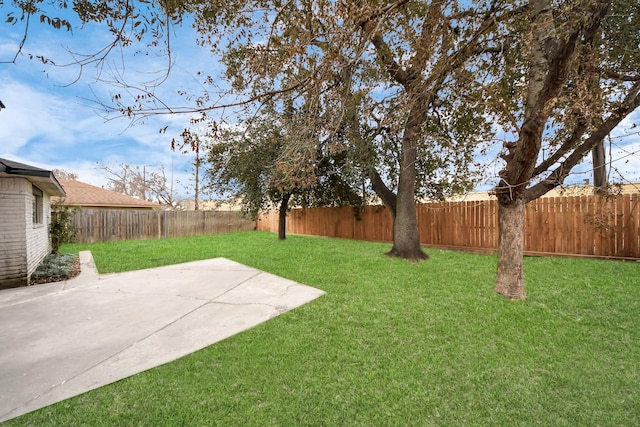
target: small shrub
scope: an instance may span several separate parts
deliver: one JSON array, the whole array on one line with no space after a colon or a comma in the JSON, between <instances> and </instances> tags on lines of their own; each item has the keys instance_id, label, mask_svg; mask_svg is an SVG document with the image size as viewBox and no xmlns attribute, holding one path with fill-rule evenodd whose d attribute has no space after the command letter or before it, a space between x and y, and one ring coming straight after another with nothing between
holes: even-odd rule
<instances>
[{"instance_id":1,"label":"small shrub","mask_svg":"<svg viewBox=\"0 0 640 427\"><path fill-rule=\"evenodd\" d=\"M63 206L62 201L52 204L51 209L51 222L49 231L50 231L52 246L52 253L57 255L61 245L65 243L72 243L77 235L77 230L72 221L72 219L78 208L72 208L68 206Z\"/></svg>"},{"instance_id":2,"label":"small shrub","mask_svg":"<svg viewBox=\"0 0 640 427\"><path fill-rule=\"evenodd\" d=\"M45 257L31 276L31 281L36 283L65 280L73 276L76 270L75 265L77 262L77 255L73 254L52 254Z\"/></svg>"}]
</instances>

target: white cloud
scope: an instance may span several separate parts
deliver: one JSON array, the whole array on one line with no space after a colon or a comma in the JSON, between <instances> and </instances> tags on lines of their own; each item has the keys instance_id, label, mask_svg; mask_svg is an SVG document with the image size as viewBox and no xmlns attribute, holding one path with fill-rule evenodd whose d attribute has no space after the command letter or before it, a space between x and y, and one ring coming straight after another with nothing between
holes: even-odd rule
<instances>
[{"instance_id":1,"label":"white cloud","mask_svg":"<svg viewBox=\"0 0 640 427\"><path fill-rule=\"evenodd\" d=\"M95 185L104 185L107 181L95 167L96 163L111 164L127 163L134 165L163 165L168 174L171 169L172 159L178 179L184 182L188 180L183 171L187 170L192 157L171 152L171 138L178 138L181 130L189 122L187 117L168 118L164 117L128 127L129 122L123 119L106 122L90 109L77 103L73 97L65 97L55 94L56 90L43 91L19 81L0 76L0 98L7 107L0 112L0 138L3 142L0 156L43 167L65 169L78 174L82 180ZM159 134L159 129L169 122L173 123L168 133Z\"/></svg>"},{"instance_id":2,"label":"white cloud","mask_svg":"<svg viewBox=\"0 0 640 427\"><path fill-rule=\"evenodd\" d=\"M12 152L25 145L30 140L51 132L56 133L60 132L60 118L58 114L64 105L63 101L44 93L40 92L18 81L3 78L0 82L0 92L3 103L8 107L0 112L0 138L3 142L3 149Z\"/></svg>"},{"instance_id":3,"label":"white cloud","mask_svg":"<svg viewBox=\"0 0 640 427\"><path fill-rule=\"evenodd\" d=\"M9 40L0 41L0 61L5 62L9 62L13 60L19 48L19 43L14 42Z\"/></svg>"}]
</instances>

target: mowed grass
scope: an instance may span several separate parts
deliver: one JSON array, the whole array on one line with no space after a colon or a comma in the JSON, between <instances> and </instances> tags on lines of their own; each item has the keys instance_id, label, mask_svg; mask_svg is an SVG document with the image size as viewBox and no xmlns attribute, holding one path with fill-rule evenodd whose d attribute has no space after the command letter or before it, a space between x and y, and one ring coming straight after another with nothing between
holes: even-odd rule
<instances>
[{"instance_id":1,"label":"mowed grass","mask_svg":"<svg viewBox=\"0 0 640 427\"><path fill-rule=\"evenodd\" d=\"M280 242L271 233L249 232L234 234L152 241L136 241L64 246L66 252L90 249L101 273L138 269L215 257L225 257L324 290L328 294L308 304L174 362L9 421L7 425L156 426L400 426L627 426L640 425L640 263L562 258L525 258L525 275L529 299L515 303L492 294L497 257L428 249L431 260L416 264L383 256L389 244L294 236Z\"/></svg>"}]
</instances>

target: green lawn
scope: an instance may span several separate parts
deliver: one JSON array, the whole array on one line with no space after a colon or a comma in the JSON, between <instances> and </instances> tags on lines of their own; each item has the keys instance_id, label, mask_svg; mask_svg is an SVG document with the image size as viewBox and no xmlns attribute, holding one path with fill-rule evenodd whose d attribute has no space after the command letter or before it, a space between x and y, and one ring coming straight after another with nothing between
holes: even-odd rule
<instances>
[{"instance_id":1,"label":"green lawn","mask_svg":"<svg viewBox=\"0 0 640 427\"><path fill-rule=\"evenodd\" d=\"M156 426L265 426L269 425L378 426L635 426L640 425L640 263L562 258L525 258L525 277L529 299L514 303L491 293L497 257L426 249L432 259L418 264L382 256L389 244L294 236L282 242L270 233L250 232L233 234L153 241L136 241L64 246L67 253L90 248L101 273L130 270L221 256L325 290L327 295L261 325L184 358L8 422L9 425Z\"/></svg>"}]
</instances>

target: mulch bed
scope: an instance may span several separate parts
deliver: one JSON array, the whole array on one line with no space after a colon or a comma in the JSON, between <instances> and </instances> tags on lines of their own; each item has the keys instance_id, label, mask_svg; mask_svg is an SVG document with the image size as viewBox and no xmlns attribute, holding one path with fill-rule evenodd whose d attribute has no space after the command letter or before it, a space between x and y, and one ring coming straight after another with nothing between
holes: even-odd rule
<instances>
[{"instance_id":1,"label":"mulch bed","mask_svg":"<svg viewBox=\"0 0 640 427\"><path fill-rule=\"evenodd\" d=\"M30 285L51 283L56 282L68 280L73 278L79 275L81 271L80 263L79 259L75 259L70 266L72 269L71 274L67 276L58 276L42 277L37 279L33 279L30 281Z\"/></svg>"}]
</instances>

